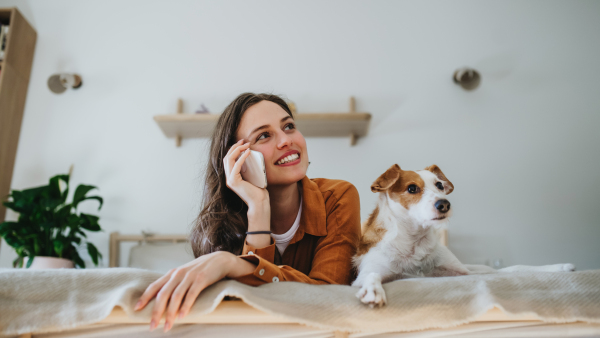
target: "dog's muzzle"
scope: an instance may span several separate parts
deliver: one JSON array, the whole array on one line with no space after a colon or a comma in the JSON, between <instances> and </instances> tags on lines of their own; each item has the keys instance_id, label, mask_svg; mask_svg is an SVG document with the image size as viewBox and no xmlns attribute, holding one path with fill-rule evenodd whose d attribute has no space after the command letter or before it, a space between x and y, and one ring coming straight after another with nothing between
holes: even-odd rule
<instances>
[{"instance_id":1,"label":"dog's muzzle","mask_svg":"<svg viewBox=\"0 0 600 338\"><path fill-rule=\"evenodd\" d=\"M440 213L446 213L450 210L450 206L451 206L449 201L445 199L443 199L437 201L434 206Z\"/></svg>"}]
</instances>

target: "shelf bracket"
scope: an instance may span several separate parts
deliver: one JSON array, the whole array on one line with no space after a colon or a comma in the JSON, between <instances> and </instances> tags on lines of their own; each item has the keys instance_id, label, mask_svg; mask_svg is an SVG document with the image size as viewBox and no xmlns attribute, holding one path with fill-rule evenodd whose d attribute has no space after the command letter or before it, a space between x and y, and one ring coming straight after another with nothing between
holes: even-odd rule
<instances>
[{"instance_id":1,"label":"shelf bracket","mask_svg":"<svg viewBox=\"0 0 600 338\"><path fill-rule=\"evenodd\" d=\"M177 114L183 114L183 102L181 98L179 98L177 102ZM182 136L178 135L176 137L176 145L177 147L181 147L182 140Z\"/></svg>"},{"instance_id":2,"label":"shelf bracket","mask_svg":"<svg viewBox=\"0 0 600 338\"><path fill-rule=\"evenodd\" d=\"M355 98L352 96L351 95L349 102L350 113L356 113L356 105ZM350 145L352 146L356 145L358 137L355 133L351 133L350 136Z\"/></svg>"}]
</instances>

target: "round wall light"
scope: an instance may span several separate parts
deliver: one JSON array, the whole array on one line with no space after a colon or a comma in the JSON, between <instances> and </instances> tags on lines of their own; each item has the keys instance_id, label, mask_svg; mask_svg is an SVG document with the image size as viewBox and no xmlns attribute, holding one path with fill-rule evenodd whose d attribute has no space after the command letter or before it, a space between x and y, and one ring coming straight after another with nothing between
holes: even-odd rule
<instances>
[{"instance_id":1,"label":"round wall light","mask_svg":"<svg viewBox=\"0 0 600 338\"><path fill-rule=\"evenodd\" d=\"M478 87L480 83L481 79L480 74L476 70L469 68L465 67L455 71L453 77L454 82L458 84L466 90L472 90Z\"/></svg>"},{"instance_id":2,"label":"round wall light","mask_svg":"<svg viewBox=\"0 0 600 338\"><path fill-rule=\"evenodd\" d=\"M59 94L65 92L69 88L77 89L81 87L82 81L81 77L77 74L59 73L61 74L54 74L49 77L47 84L50 90L54 93Z\"/></svg>"}]
</instances>

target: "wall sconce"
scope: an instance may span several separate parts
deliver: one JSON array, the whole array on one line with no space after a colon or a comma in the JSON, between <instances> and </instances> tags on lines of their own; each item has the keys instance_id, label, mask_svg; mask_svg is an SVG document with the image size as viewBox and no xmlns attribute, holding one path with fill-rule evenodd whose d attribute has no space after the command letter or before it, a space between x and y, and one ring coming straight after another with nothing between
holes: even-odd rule
<instances>
[{"instance_id":1,"label":"wall sconce","mask_svg":"<svg viewBox=\"0 0 600 338\"><path fill-rule=\"evenodd\" d=\"M77 89L81 87L82 81L81 77L77 74L59 73L61 74L55 74L49 77L47 84L50 90L54 93L59 94L65 92L69 88Z\"/></svg>"},{"instance_id":2,"label":"wall sconce","mask_svg":"<svg viewBox=\"0 0 600 338\"><path fill-rule=\"evenodd\" d=\"M454 82L458 84L466 90L472 90L478 87L480 83L481 79L480 74L476 70L469 68L465 67L455 71L453 77Z\"/></svg>"}]
</instances>

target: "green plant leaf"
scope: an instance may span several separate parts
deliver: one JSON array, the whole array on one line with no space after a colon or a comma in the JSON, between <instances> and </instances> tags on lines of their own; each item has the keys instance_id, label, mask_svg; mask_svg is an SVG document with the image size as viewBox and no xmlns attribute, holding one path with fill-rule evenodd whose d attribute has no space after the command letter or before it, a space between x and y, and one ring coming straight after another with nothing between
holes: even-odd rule
<instances>
[{"instance_id":1,"label":"green plant leaf","mask_svg":"<svg viewBox=\"0 0 600 338\"><path fill-rule=\"evenodd\" d=\"M91 215L83 213L80 214L83 220L82 224L81 222L81 227L87 230L97 232L95 231L100 231L102 230L99 224L98 223L99 217L92 215Z\"/></svg>"},{"instance_id":2,"label":"green plant leaf","mask_svg":"<svg viewBox=\"0 0 600 338\"><path fill-rule=\"evenodd\" d=\"M67 204L63 206L55 213L55 219L60 221L62 220L66 221L71 213L72 205L73 204Z\"/></svg>"},{"instance_id":3,"label":"green plant leaf","mask_svg":"<svg viewBox=\"0 0 600 338\"><path fill-rule=\"evenodd\" d=\"M73 252L72 258L76 266L81 267L79 268L84 268L86 267L84 262L79 255L75 249Z\"/></svg>"},{"instance_id":4,"label":"green plant leaf","mask_svg":"<svg viewBox=\"0 0 600 338\"><path fill-rule=\"evenodd\" d=\"M57 175L53 177L49 180L49 194L52 199L57 199L61 200L61 203L65 203L68 192L69 175ZM66 189L63 191L61 191L59 182L60 180L64 181L66 185Z\"/></svg>"},{"instance_id":5,"label":"green plant leaf","mask_svg":"<svg viewBox=\"0 0 600 338\"><path fill-rule=\"evenodd\" d=\"M80 184L76 189L73 199L73 203L72 203L74 208L77 208L77 206L81 201L85 199L85 196L90 190L97 189L95 186Z\"/></svg>"},{"instance_id":6,"label":"green plant leaf","mask_svg":"<svg viewBox=\"0 0 600 338\"><path fill-rule=\"evenodd\" d=\"M102 256L95 246L92 243L88 242L87 241L87 246L88 252L95 266L98 266L98 260L99 256L101 258Z\"/></svg>"},{"instance_id":7,"label":"green plant leaf","mask_svg":"<svg viewBox=\"0 0 600 338\"><path fill-rule=\"evenodd\" d=\"M23 257L18 257L14 260L13 261L13 268L22 268L23 266Z\"/></svg>"},{"instance_id":8,"label":"green plant leaf","mask_svg":"<svg viewBox=\"0 0 600 338\"><path fill-rule=\"evenodd\" d=\"M7 222L0 223L0 235L2 238L6 234L13 231L19 227L19 223L15 222L11 222L7 221Z\"/></svg>"},{"instance_id":9,"label":"green plant leaf","mask_svg":"<svg viewBox=\"0 0 600 338\"><path fill-rule=\"evenodd\" d=\"M54 252L56 253L59 258L62 258L62 255L64 247L64 243L61 241L57 239L53 241Z\"/></svg>"},{"instance_id":10,"label":"green plant leaf","mask_svg":"<svg viewBox=\"0 0 600 338\"><path fill-rule=\"evenodd\" d=\"M69 227L77 229L79 226L82 220L81 220L80 216L74 215L76 214L72 214L68 216L67 220L67 224Z\"/></svg>"},{"instance_id":11,"label":"green plant leaf","mask_svg":"<svg viewBox=\"0 0 600 338\"><path fill-rule=\"evenodd\" d=\"M31 255L28 258L28 259L27 263L26 268L29 268L33 262L35 256Z\"/></svg>"},{"instance_id":12,"label":"green plant leaf","mask_svg":"<svg viewBox=\"0 0 600 338\"><path fill-rule=\"evenodd\" d=\"M40 225L43 229L50 230L54 228L55 228L55 223L52 221L47 221L40 224Z\"/></svg>"},{"instance_id":13,"label":"green plant leaf","mask_svg":"<svg viewBox=\"0 0 600 338\"><path fill-rule=\"evenodd\" d=\"M99 205L98 209L99 211L102 207L103 203L103 198L99 196L89 196L84 198L79 202L81 202L85 200L95 200L99 201Z\"/></svg>"},{"instance_id":14,"label":"green plant leaf","mask_svg":"<svg viewBox=\"0 0 600 338\"><path fill-rule=\"evenodd\" d=\"M3 204L5 207L10 209L16 212L23 213L27 213L28 211L26 208L21 205L16 204L18 203L13 202L5 201L7 202L3 202Z\"/></svg>"}]
</instances>

